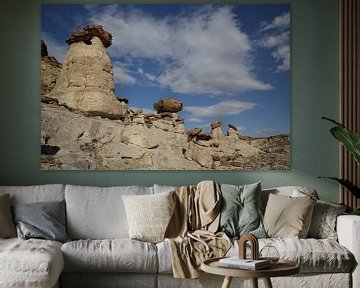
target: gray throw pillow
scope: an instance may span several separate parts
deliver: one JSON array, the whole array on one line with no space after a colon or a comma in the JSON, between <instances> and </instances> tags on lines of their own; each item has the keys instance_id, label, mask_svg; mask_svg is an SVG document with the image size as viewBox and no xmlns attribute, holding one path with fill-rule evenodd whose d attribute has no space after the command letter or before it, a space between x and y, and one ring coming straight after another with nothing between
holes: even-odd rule
<instances>
[{"instance_id":1,"label":"gray throw pillow","mask_svg":"<svg viewBox=\"0 0 360 288\"><path fill-rule=\"evenodd\" d=\"M48 202L37 202L26 204L17 204L13 206L13 213L18 235L18 237L24 239L37 238L62 242L70 241L70 239L67 235L65 229L65 201L50 201Z\"/></svg>"},{"instance_id":2,"label":"gray throw pillow","mask_svg":"<svg viewBox=\"0 0 360 288\"><path fill-rule=\"evenodd\" d=\"M266 238L266 234L262 224L260 213L261 182L240 186L224 184L221 185L222 198L222 210L221 208L219 231L225 232L230 237L239 237L244 234L252 234L258 238Z\"/></svg>"},{"instance_id":3,"label":"gray throw pillow","mask_svg":"<svg viewBox=\"0 0 360 288\"><path fill-rule=\"evenodd\" d=\"M337 240L336 221L337 217L345 212L347 208L346 206L333 203L326 202L324 201L318 200L315 205L313 212L312 217L310 228L308 234L308 238L323 239L328 239Z\"/></svg>"},{"instance_id":4,"label":"gray throw pillow","mask_svg":"<svg viewBox=\"0 0 360 288\"><path fill-rule=\"evenodd\" d=\"M10 197L8 193L4 195L0 196L0 238L11 238L16 237L16 231L12 216L11 211Z\"/></svg>"}]
</instances>

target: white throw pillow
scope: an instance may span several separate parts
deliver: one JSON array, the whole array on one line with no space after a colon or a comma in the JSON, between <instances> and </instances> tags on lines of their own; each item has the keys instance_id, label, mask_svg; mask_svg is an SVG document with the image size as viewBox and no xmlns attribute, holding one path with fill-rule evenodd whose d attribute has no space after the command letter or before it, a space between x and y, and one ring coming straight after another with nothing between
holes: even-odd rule
<instances>
[{"instance_id":1,"label":"white throw pillow","mask_svg":"<svg viewBox=\"0 0 360 288\"><path fill-rule=\"evenodd\" d=\"M164 238L167 227L174 211L175 203L173 196L174 191L152 195L126 195L122 196L126 212L129 229L129 238L154 243L161 242Z\"/></svg>"}]
</instances>

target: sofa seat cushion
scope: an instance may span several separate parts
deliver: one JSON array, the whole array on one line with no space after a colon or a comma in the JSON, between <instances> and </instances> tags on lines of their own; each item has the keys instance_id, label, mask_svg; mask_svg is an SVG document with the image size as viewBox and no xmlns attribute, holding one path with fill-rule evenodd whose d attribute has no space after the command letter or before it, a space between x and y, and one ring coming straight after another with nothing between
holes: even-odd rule
<instances>
[{"instance_id":1,"label":"sofa seat cushion","mask_svg":"<svg viewBox=\"0 0 360 288\"><path fill-rule=\"evenodd\" d=\"M65 272L121 272L144 273L156 273L158 267L156 246L150 243L133 240L126 238L120 239L88 240L80 240L68 242L63 245L61 249L63 253L65 262Z\"/></svg>"},{"instance_id":2,"label":"sofa seat cushion","mask_svg":"<svg viewBox=\"0 0 360 288\"><path fill-rule=\"evenodd\" d=\"M334 240L326 239L318 239L278 238L268 238L266 239L259 239L259 248L260 250L266 245L274 246L280 254L280 258L294 261L300 265L302 273L323 273L332 272L336 273L345 272L350 272L354 264L353 255L344 247ZM172 273L171 258L171 249L166 240L157 244L159 264L159 273L166 274ZM236 240L227 254L227 256L233 256L238 255L238 243Z\"/></svg>"},{"instance_id":3,"label":"sofa seat cushion","mask_svg":"<svg viewBox=\"0 0 360 288\"><path fill-rule=\"evenodd\" d=\"M43 287L50 287L54 286L63 270L64 264L64 260L61 251L61 243L54 241L36 239L24 240L16 238L9 239L0 239L0 287L25 287L29 288L34 287L40 288Z\"/></svg>"},{"instance_id":4,"label":"sofa seat cushion","mask_svg":"<svg viewBox=\"0 0 360 288\"><path fill-rule=\"evenodd\" d=\"M352 254L343 246L342 246L336 241L328 239L317 239L309 238L305 239L293 238L268 238L266 239L259 239L259 247L260 251L266 245L275 247L278 252L281 259L285 259L293 261L300 265L302 273L307 273L350 272L354 264L354 259ZM235 242L232 248L228 253L228 256L236 255L239 246Z\"/></svg>"}]
</instances>

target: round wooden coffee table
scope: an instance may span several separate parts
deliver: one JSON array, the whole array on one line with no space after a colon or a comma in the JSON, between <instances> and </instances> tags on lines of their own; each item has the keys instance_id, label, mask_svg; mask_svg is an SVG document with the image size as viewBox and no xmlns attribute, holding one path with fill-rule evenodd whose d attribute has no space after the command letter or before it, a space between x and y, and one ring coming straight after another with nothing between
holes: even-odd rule
<instances>
[{"instance_id":1,"label":"round wooden coffee table","mask_svg":"<svg viewBox=\"0 0 360 288\"><path fill-rule=\"evenodd\" d=\"M258 278L263 278L264 282L266 288L272 288L270 277L289 276L300 272L300 266L294 262L286 260L280 260L269 268L258 270L248 270L233 268L219 266L218 260L222 258L212 258L203 261L201 265L201 270L211 274L221 275L225 277L222 288L229 288L233 277L252 278L253 288L258 288Z\"/></svg>"}]
</instances>

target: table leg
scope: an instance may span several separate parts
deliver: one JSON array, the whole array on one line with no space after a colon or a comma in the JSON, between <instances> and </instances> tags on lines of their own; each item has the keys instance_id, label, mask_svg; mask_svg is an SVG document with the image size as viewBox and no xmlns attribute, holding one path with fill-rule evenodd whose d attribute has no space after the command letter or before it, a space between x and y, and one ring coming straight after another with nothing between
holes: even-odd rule
<instances>
[{"instance_id":1,"label":"table leg","mask_svg":"<svg viewBox=\"0 0 360 288\"><path fill-rule=\"evenodd\" d=\"M263 278L265 286L265 288L273 288L270 278L266 277L267 278Z\"/></svg>"},{"instance_id":2,"label":"table leg","mask_svg":"<svg viewBox=\"0 0 360 288\"><path fill-rule=\"evenodd\" d=\"M222 288L230 288L231 280L232 282L232 277L230 276L225 276L222 286Z\"/></svg>"},{"instance_id":3,"label":"table leg","mask_svg":"<svg viewBox=\"0 0 360 288\"><path fill-rule=\"evenodd\" d=\"M258 288L258 279L256 278L251 278L252 283L252 287L254 288Z\"/></svg>"}]
</instances>

